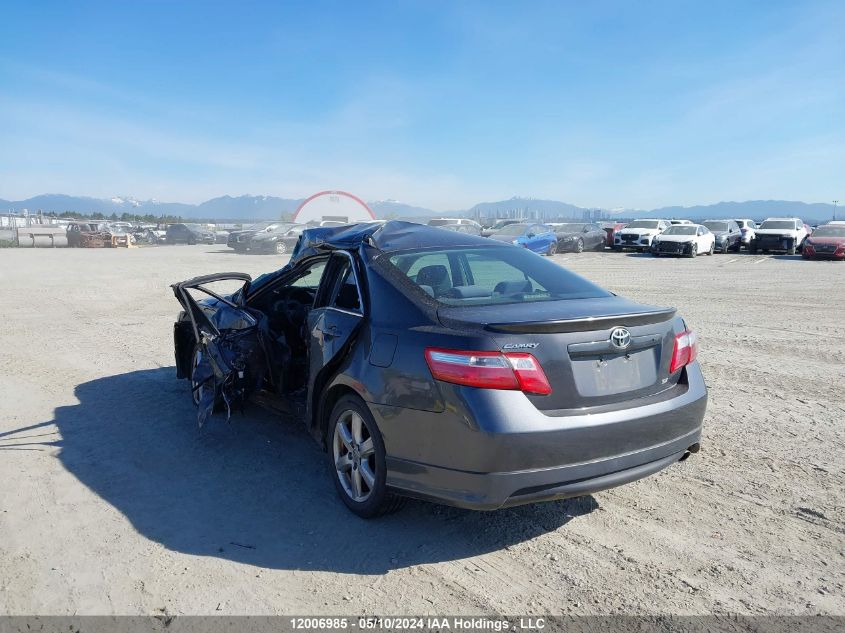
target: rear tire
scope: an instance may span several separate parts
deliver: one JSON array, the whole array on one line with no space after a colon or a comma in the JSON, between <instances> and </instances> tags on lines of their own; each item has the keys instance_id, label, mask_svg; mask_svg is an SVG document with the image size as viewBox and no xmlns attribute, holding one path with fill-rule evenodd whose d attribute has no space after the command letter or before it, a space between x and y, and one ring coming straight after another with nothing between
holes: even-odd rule
<instances>
[{"instance_id":1,"label":"rear tire","mask_svg":"<svg viewBox=\"0 0 845 633\"><path fill-rule=\"evenodd\" d=\"M711 256L714 254L715 250L715 242L713 242L707 254L710 256ZM727 250L724 251L727 252Z\"/></svg>"},{"instance_id":2,"label":"rear tire","mask_svg":"<svg viewBox=\"0 0 845 633\"><path fill-rule=\"evenodd\" d=\"M363 518L372 518L399 510L405 504L405 498L388 491L386 484L386 464L384 443L375 421L366 404L358 396L348 395L340 399L331 412L327 439L329 448L328 452L336 490L341 499L350 511Z\"/></svg>"},{"instance_id":3,"label":"rear tire","mask_svg":"<svg viewBox=\"0 0 845 633\"><path fill-rule=\"evenodd\" d=\"M727 254L729 251L729 249L730 245L728 240L726 240L724 245L722 251L723 254ZM709 253L712 254L712 253L713 252ZM715 247L715 242L714 245Z\"/></svg>"}]
</instances>

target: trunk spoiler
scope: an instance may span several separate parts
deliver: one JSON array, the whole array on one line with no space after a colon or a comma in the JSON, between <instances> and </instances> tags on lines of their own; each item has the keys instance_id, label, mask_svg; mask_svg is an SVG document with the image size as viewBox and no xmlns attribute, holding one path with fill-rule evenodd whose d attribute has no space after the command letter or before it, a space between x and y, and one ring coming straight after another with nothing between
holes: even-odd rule
<instances>
[{"instance_id":1,"label":"trunk spoiler","mask_svg":"<svg viewBox=\"0 0 845 633\"><path fill-rule=\"evenodd\" d=\"M672 319L676 313L674 307L655 311L646 312L588 317L546 321L532 321L509 323L489 323L484 326L485 330L502 333L556 333L579 332L594 330L606 329L617 326L636 326L660 323Z\"/></svg>"}]
</instances>

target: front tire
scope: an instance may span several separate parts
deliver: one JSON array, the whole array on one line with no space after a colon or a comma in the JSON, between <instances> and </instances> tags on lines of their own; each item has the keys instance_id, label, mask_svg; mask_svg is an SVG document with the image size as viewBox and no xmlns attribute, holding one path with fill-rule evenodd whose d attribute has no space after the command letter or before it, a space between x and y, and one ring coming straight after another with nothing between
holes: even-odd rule
<instances>
[{"instance_id":1,"label":"front tire","mask_svg":"<svg viewBox=\"0 0 845 633\"><path fill-rule=\"evenodd\" d=\"M726 255L729 251L730 244L728 240L726 240L724 245L722 249L722 253ZM715 242L714 245L715 247Z\"/></svg>"},{"instance_id":2,"label":"front tire","mask_svg":"<svg viewBox=\"0 0 845 633\"><path fill-rule=\"evenodd\" d=\"M787 250L787 254L790 255L795 255L796 253L796 248L795 243L796 242L792 241L789 243L789 247Z\"/></svg>"},{"instance_id":3,"label":"front tire","mask_svg":"<svg viewBox=\"0 0 845 633\"><path fill-rule=\"evenodd\" d=\"M287 253L287 245L283 242L278 240L275 244L275 250L276 254L282 255L286 253Z\"/></svg>"},{"instance_id":4,"label":"front tire","mask_svg":"<svg viewBox=\"0 0 845 633\"><path fill-rule=\"evenodd\" d=\"M583 239L579 238L576 242L574 250L577 253L582 253L584 250L584 244Z\"/></svg>"},{"instance_id":5,"label":"front tire","mask_svg":"<svg viewBox=\"0 0 845 633\"><path fill-rule=\"evenodd\" d=\"M554 256L557 252L557 243L555 240L554 242L550 243L546 254L549 256Z\"/></svg>"},{"instance_id":6,"label":"front tire","mask_svg":"<svg viewBox=\"0 0 845 633\"><path fill-rule=\"evenodd\" d=\"M711 256L714 254L715 250L715 242L713 242L707 254L710 256ZM727 251L727 247L725 251L724 250L725 254Z\"/></svg>"},{"instance_id":7,"label":"front tire","mask_svg":"<svg viewBox=\"0 0 845 633\"><path fill-rule=\"evenodd\" d=\"M334 475L334 484L339 496L348 509L362 518L373 518L399 509L404 503L404 498L389 492L386 485L386 463L383 439L366 404L356 396L348 395L341 398L332 410L328 432L329 446L329 457Z\"/></svg>"},{"instance_id":8,"label":"front tire","mask_svg":"<svg viewBox=\"0 0 845 633\"><path fill-rule=\"evenodd\" d=\"M697 244L693 243L690 248L690 251L688 255L689 258L694 258L698 255L697 248Z\"/></svg>"}]
</instances>

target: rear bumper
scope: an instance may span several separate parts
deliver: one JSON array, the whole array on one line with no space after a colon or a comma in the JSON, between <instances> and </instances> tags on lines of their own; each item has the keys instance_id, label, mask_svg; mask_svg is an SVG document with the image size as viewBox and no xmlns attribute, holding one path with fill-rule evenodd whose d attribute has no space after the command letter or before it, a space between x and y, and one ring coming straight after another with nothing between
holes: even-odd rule
<instances>
[{"instance_id":1,"label":"rear bumper","mask_svg":"<svg viewBox=\"0 0 845 633\"><path fill-rule=\"evenodd\" d=\"M547 415L534 407L521 392L456 388L446 399L457 404L440 413L395 408L376 404L369 405L383 434L387 451L387 485L407 495L471 509L488 510L539 501L585 495L633 481L663 469L682 458L689 448L699 443L706 404L706 388L696 362L687 368L687 384L670 389L670 397L643 398L641 406L586 414Z\"/></svg>"}]
</instances>

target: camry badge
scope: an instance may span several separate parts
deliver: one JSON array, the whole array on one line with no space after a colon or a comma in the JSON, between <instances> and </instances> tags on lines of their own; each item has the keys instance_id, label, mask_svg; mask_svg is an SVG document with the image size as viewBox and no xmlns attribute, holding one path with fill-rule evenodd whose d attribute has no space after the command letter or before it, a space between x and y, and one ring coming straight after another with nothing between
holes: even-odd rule
<instances>
[{"instance_id":1,"label":"camry badge","mask_svg":"<svg viewBox=\"0 0 845 633\"><path fill-rule=\"evenodd\" d=\"M502 349L506 350L527 349L534 349L538 347L540 343L509 343L502 345Z\"/></svg>"},{"instance_id":2,"label":"camry badge","mask_svg":"<svg viewBox=\"0 0 845 633\"><path fill-rule=\"evenodd\" d=\"M623 327L617 327L610 333L610 342L613 347L620 350L626 349L631 344L631 336L629 331Z\"/></svg>"}]
</instances>

